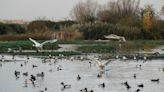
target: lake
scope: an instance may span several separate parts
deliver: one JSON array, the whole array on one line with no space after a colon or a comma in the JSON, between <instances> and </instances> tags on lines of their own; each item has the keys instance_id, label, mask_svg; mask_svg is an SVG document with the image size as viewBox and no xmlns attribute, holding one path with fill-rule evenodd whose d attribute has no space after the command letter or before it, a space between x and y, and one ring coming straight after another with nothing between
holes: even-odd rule
<instances>
[{"instance_id":1,"label":"lake","mask_svg":"<svg viewBox=\"0 0 164 92\"><path fill-rule=\"evenodd\" d=\"M55 59L47 60L50 62L42 63L43 59L32 56L30 56L30 58L26 64L25 62L27 61L26 56L15 56L15 59L20 61L6 62L1 62L2 66L0 68L0 92L40 92L46 88L47 88L47 92L80 92L81 89L88 88L88 90L92 90L91 89L95 92L133 92L137 90L138 89L137 85L141 84L141 83L145 84L143 88L139 88L142 92L163 92L164 88L164 71L160 70L164 67L164 61L162 60L150 60L143 63L143 60L136 61L132 60L122 61L124 60L117 59L111 62L105 67L105 71L101 78L96 78L99 73L99 69L95 62L90 60L86 60L82 61L77 59L74 59L74 56L73 56L69 58L64 58L53 60ZM36 77L35 86L33 85L29 79L31 74L35 75L38 73L42 73L40 72L44 72L45 75L44 78ZM70 88L63 90L62 91L62 87L61 82L65 82L64 83L72 86ZM128 82L131 87L132 88L128 90L122 83L126 81L128 81ZM14 73L15 70L22 72L17 80L14 74ZM98 86L100 84L104 82L106 86L104 89ZM6 59L12 59L12 56L8 55L4 55L5 60ZM156 79L159 78L159 83L149 81L152 79ZM24 76L21 74L25 72L28 72L29 76ZM77 80L77 75L80 75L81 79L82 80ZM27 87L25 87L25 81L27 78ZM56 69L60 67L62 70L59 71ZM39 66L34 68L33 68L32 65L34 65ZM136 79L132 76L136 73ZM92 62L91 67L89 63L89 62ZM141 68L137 67L142 64ZM103 60L102 62L106 61L107 60ZM23 65L21 68L21 64Z\"/></svg>"}]
</instances>

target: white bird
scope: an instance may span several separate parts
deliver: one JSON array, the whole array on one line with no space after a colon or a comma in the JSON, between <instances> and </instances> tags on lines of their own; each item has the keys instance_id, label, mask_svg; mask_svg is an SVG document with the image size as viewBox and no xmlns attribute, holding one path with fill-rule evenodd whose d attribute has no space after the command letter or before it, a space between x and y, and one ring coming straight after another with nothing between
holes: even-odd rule
<instances>
[{"instance_id":1,"label":"white bird","mask_svg":"<svg viewBox=\"0 0 164 92\"><path fill-rule=\"evenodd\" d=\"M147 58L146 56L143 57L144 61L142 62L146 62Z\"/></svg>"},{"instance_id":2,"label":"white bird","mask_svg":"<svg viewBox=\"0 0 164 92\"><path fill-rule=\"evenodd\" d=\"M119 55L116 55L116 59L119 59Z\"/></svg>"},{"instance_id":3,"label":"white bird","mask_svg":"<svg viewBox=\"0 0 164 92\"><path fill-rule=\"evenodd\" d=\"M43 45L47 43L52 43L57 42L57 39L49 40L45 41L41 43L40 43L35 40L31 38L28 39L34 43L33 46L35 46L37 50L41 50L40 51L43 49Z\"/></svg>"},{"instance_id":4,"label":"white bird","mask_svg":"<svg viewBox=\"0 0 164 92\"><path fill-rule=\"evenodd\" d=\"M3 55L2 56L0 61L3 62L5 61L5 59Z\"/></svg>"},{"instance_id":5,"label":"white bird","mask_svg":"<svg viewBox=\"0 0 164 92\"><path fill-rule=\"evenodd\" d=\"M111 60L104 62L99 61L93 58L89 57L90 60L95 61L97 65L98 65L101 70L103 70L108 63L112 61L113 60Z\"/></svg>"},{"instance_id":6,"label":"white bird","mask_svg":"<svg viewBox=\"0 0 164 92\"><path fill-rule=\"evenodd\" d=\"M108 39L118 40L120 42L126 42L126 41L125 37L116 35L114 34L109 34L111 35L103 36Z\"/></svg>"},{"instance_id":7,"label":"white bird","mask_svg":"<svg viewBox=\"0 0 164 92\"><path fill-rule=\"evenodd\" d=\"M125 56L122 57L123 60L127 60L127 57Z\"/></svg>"}]
</instances>

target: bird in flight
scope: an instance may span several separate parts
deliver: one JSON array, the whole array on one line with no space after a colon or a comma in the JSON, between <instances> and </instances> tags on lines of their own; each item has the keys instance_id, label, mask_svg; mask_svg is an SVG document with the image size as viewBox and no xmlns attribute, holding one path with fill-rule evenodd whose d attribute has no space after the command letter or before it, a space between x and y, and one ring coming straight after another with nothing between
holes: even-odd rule
<instances>
[{"instance_id":1,"label":"bird in flight","mask_svg":"<svg viewBox=\"0 0 164 92\"><path fill-rule=\"evenodd\" d=\"M57 39L49 40L45 41L41 43L40 43L35 40L31 38L28 39L34 43L33 46L36 47L37 51L38 53L38 51L42 51L43 49L43 45L45 45L47 43L52 43L57 42Z\"/></svg>"},{"instance_id":2,"label":"bird in flight","mask_svg":"<svg viewBox=\"0 0 164 92\"><path fill-rule=\"evenodd\" d=\"M125 37L116 35L115 34L111 34L107 36L103 36L107 39L114 40L118 40L120 42L126 42L126 41Z\"/></svg>"},{"instance_id":3,"label":"bird in flight","mask_svg":"<svg viewBox=\"0 0 164 92\"><path fill-rule=\"evenodd\" d=\"M98 66L99 66L100 70L104 70L105 67L108 63L109 65L109 62L113 61L111 60L110 60L102 62L94 58L90 57L89 58L90 60L95 61Z\"/></svg>"}]
</instances>

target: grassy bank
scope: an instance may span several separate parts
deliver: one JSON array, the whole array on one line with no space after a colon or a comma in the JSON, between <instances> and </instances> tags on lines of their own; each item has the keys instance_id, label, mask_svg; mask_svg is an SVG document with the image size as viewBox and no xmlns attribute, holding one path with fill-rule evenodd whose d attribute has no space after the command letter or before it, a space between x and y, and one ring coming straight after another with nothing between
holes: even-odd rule
<instances>
[{"instance_id":1,"label":"grassy bank","mask_svg":"<svg viewBox=\"0 0 164 92\"><path fill-rule=\"evenodd\" d=\"M80 53L76 52L68 52L62 51L64 52L45 52L43 53L39 52L41 53L31 52L18 52L10 53L6 53L4 54L17 55L26 55L39 56L49 56L51 54L53 56L59 56L61 54L65 56L78 55L80 55Z\"/></svg>"},{"instance_id":2,"label":"grassy bank","mask_svg":"<svg viewBox=\"0 0 164 92\"><path fill-rule=\"evenodd\" d=\"M160 45L164 45L164 40L137 40L127 41L126 43L122 44L122 48L119 48L119 43L116 41L102 41L86 40L88 41L84 40L73 40L71 41L59 41L56 43L51 44L49 43L44 46L44 49L48 50L52 49L56 49L58 48L58 44L74 44L83 45L78 48L79 53L80 52L91 53L107 53L114 52L115 50L122 49L120 50L125 51L138 50L142 48L146 49L153 48ZM31 41L27 40L23 41L24 40L20 41L0 41L0 48L1 52L3 50L7 50L7 48L19 49L20 47L24 50L32 50L33 48L33 50L36 48L32 47L32 43L33 44ZM43 39L42 41L40 40L39 42L43 42Z\"/></svg>"},{"instance_id":3,"label":"grassy bank","mask_svg":"<svg viewBox=\"0 0 164 92\"><path fill-rule=\"evenodd\" d=\"M0 50L6 50L7 48L18 49L20 48L24 50L31 50L35 49L32 45L34 44L30 41L0 41ZM55 43L47 43L46 46L45 44L43 48L47 50L50 49L57 49L58 47L59 46ZM44 41L40 41L38 42L42 42Z\"/></svg>"},{"instance_id":4,"label":"grassy bank","mask_svg":"<svg viewBox=\"0 0 164 92\"><path fill-rule=\"evenodd\" d=\"M114 48L116 47L116 44L94 44L92 45L85 45L78 48L78 52L79 51L86 53L108 53L113 51L118 48Z\"/></svg>"}]
</instances>

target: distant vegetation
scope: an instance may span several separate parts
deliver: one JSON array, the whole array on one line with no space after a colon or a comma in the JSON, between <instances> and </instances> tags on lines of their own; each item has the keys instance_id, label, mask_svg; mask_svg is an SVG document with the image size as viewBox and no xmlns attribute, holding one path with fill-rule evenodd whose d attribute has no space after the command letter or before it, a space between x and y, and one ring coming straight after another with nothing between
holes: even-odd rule
<instances>
[{"instance_id":1,"label":"distant vegetation","mask_svg":"<svg viewBox=\"0 0 164 92\"><path fill-rule=\"evenodd\" d=\"M51 54L53 56L57 56L62 55L66 56L77 55L81 55L81 53L75 52L68 52L62 51L64 52L46 52L42 53L30 52L19 52L9 53L7 54L11 54L14 55L12 54L17 55L26 55L39 56L49 56Z\"/></svg>"},{"instance_id":2,"label":"distant vegetation","mask_svg":"<svg viewBox=\"0 0 164 92\"><path fill-rule=\"evenodd\" d=\"M68 55L71 55L80 54L81 52L86 53L116 53L120 51L122 51L119 53L128 53L140 50L149 50L155 47L159 46L164 45L164 40L135 40L126 42L126 44L122 44L122 46L120 49L119 44L119 43L115 41L95 41L91 40L87 41L83 40L79 40L63 41L61 40L56 43L51 44L51 43L46 44L43 48L46 50L58 49L59 48L58 44L77 44L79 46L75 52L65 51L67 52L57 52L59 51L51 52L45 52L44 55L49 55L49 53L53 53L53 55L57 55L61 53ZM16 53L14 54L27 55L42 55L42 53L30 52L18 52L21 50L35 50L35 48L31 45L33 44L32 42L27 40L23 41L22 40L20 41L0 41L0 53L11 53L12 55L12 51L8 50L10 49L18 51L13 53ZM41 40L38 42L42 42Z\"/></svg>"},{"instance_id":3,"label":"distant vegetation","mask_svg":"<svg viewBox=\"0 0 164 92\"><path fill-rule=\"evenodd\" d=\"M22 41L4 41L0 42L0 51L5 50L7 50L7 48L17 49L18 50L20 48L24 50L35 50L36 48L31 45L34 44L30 41L26 41L28 40L24 41L20 40ZM57 44L55 43L48 43L42 47L46 50L58 49L59 48ZM38 41L41 42L43 41Z\"/></svg>"},{"instance_id":4,"label":"distant vegetation","mask_svg":"<svg viewBox=\"0 0 164 92\"><path fill-rule=\"evenodd\" d=\"M88 45L79 47L78 50L79 51L83 52L84 53L104 53L115 52L116 50L116 44L91 44L93 45Z\"/></svg>"},{"instance_id":5,"label":"distant vegetation","mask_svg":"<svg viewBox=\"0 0 164 92\"><path fill-rule=\"evenodd\" d=\"M25 27L23 25L15 24L6 24L0 23L0 35L9 34L22 34L26 32Z\"/></svg>"},{"instance_id":6,"label":"distant vegetation","mask_svg":"<svg viewBox=\"0 0 164 92\"><path fill-rule=\"evenodd\" d=\"M48 20L43 20L41 19L32 21L28 24L22 24L24 25L16 24L6 24L0 23L0 40L26 40L30 37L34 38L35 39L42 39L40 40L51 39L56 38L60 40L84 40L90 40L105 39L104 35L114 34L118 35L125 36L126 39L131 40L137 40L144 39L155 40L164 39L164 20L162 20L159 16L157 12L153 7L152 5L147 5L143 8L140 8L140 0L124 0L110 1L108 2L104 5L100 5L96 2L93 0L88 0L85 2L81 1L74 6L71 12L71 16L74 20L70 20L60 21L56 22ZM164 7L161 7L161 15L164 16Z\"/></svg>"}]
</instances>

